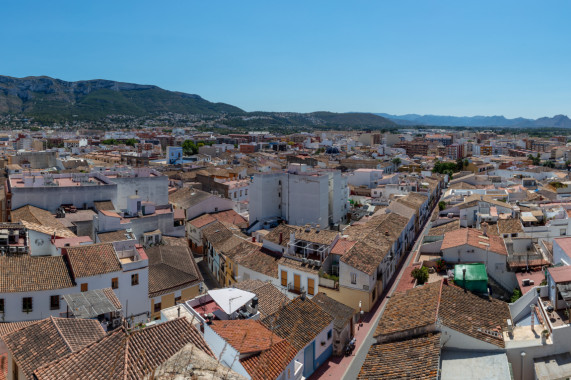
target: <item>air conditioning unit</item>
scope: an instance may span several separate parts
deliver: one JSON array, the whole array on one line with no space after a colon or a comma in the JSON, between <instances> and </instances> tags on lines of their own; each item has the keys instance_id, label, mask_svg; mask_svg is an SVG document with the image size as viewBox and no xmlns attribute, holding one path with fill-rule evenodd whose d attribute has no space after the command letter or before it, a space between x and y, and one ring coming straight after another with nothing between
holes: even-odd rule
<instances>
[{"instance_id":1,"label":"air conditioning unit","mask_svg":"<svg viewBox=\"0 0 571 380\"><path fill-rule=\"evenodd\" d=\"M115 328L119 327L121 323L121 318L117 318L113 319L112 323L112 327Z\"/></svg>"},{"instance_id":2,"label":"air conditioning unit","mask_svg":"<svg viewBox=\"0 0 571 380\"><path fill-rule=\"evenodd\" d=\"M305 258L302 258L303 265L304 264L308 264L308 259L304 257Z\"/></svg>"},{"instance_id":3,"label":"air conditioning unit","mask_svg":"<svg viewBox=\"0 0 571 380\"><path fill-rule=\"evenodd\" d=\"M522 279L522 285L525 286L529 286L530 284L530 279Z\"/></svg>"}]
</instances>

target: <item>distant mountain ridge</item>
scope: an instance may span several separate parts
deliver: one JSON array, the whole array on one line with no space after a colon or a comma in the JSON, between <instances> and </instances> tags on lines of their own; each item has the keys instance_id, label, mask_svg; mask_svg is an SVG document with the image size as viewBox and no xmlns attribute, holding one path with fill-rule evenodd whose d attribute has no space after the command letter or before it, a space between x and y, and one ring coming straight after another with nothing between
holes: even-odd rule
<instances>
[{"instance_id":1,"label":"distant mountain ridge","mask_svg":"<svg viewBox=\"0 0 571 380\"><path fill-rule=\"evenodd\" d=\"M45 119L63 120L72 118L89 119L96 119L109 114L123 114L140 116L153 113L167 112L205 114L232 113L244 113L242 109L223 103L212 103L196 95L164 90L156 86L126 83L100 79L73 82L69 82L44 76L19 78L0 76L0 114L18 114Z\"/></svg>"},{"instance_id":2,"label":"distant mountain ridge","mask_svg":"<svg viewBox=\"0 0 571 380\"><path fill-rule=\"evenodd\" d=\"M281 112L247 112L230 104L209 102L198 95L165 90L153 85L144 85L100 79L70 82L44 76L19 78L0 76L0 115L12 114L31 118L44 122L56 122L74 120L98 120L110 115L146 116L155 114L168 113L216 116L220 116L220 124L246 129L270 127L316 127L323 126L330 127L373 128L396 128L397 124L383 117L369 113L344 113L322 112L303 113Z\"/></svg>"},{"instance_id":3,"label":"distant mountain ridge","mask_svg":"<svg viewBox=\"0 0 571 380\"><path fill-rule=\"evenodd\" d=\"M571 128L571 120L565 115L557 115L553 117L544 117L536 119L516 118L512 119L508 119L503 116L484 116L462 117L434 115L420 115L416 114L394 115L383 113L374 113L391 120L400 125L412 125L466 127L546 127Z\"/></svg>"}]
</instances>

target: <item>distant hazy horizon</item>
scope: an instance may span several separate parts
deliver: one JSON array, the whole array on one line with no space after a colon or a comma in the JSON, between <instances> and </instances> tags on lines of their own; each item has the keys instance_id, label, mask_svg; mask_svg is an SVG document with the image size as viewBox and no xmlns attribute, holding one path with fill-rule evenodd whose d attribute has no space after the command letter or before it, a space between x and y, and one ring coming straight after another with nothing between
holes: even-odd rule
<instances>
[{"instance_id":1,"label":"distant hazy horizon","mask_svg":"<svg viewBox=\"0 0 571 380\"><path fill-rule=\"evenodd\" d=\"M495 116L534 118L561 114L571 115L571 70L567 69L571 52L566 48L571 32L568 16L571 12L571 3L563 0L548 2L522 1L445 1L423 2L403 0L396 2L291 1L283 3L222 1L214 2L185 1L164 3L146 1L134 2L70 2L57 6L42 1L12 2L3 5L1 75L20 77L45 75L69 81L101 78L125 82L156 85L164 89L197 94L211 101L228 103L246 110L306 112L317 111L386 113L396 115L410 114L460 116Z\"/></svg>"}]
</instances>

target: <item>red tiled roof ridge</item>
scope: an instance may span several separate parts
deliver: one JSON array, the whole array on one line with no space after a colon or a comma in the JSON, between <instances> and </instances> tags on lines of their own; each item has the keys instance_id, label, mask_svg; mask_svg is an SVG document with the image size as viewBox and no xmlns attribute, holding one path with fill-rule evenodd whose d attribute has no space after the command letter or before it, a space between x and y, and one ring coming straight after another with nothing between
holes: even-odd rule
<instances>
[{"instance_id":1,"label":"red tiled roof ridge","mask_svg":"<svg viewBox=\"0 0 571 380\"><path fill-rule=\"evenodd\" d=\"M50 319L56 329L56 330L61 337L64 342L70 351L70 352L74 352L71 345L62 332L60 328L56 322L54 317L50 315Z\"/></svg>"},{"instance_id":2,"label":"red tiled roof ridge","mask_svg":"<svg viewBox=\"0 0 571 380\"><path fill-rule=\"evenodd\" d=\"M57 359L47 363L39 367L34 370L35 375L38 371L42 371L50 367L55 365L71 356L79 353L90 348L94 345L99 343L107 339L111 339L115 335L125 330L123 326L105 335L98 339L83 347L79 350L74 352L72 351L67 354L62 356Z\"/></svg>"},{"instance_id":3,"label":"red tiled roof ridge","mask_svg":"<svg viewBox=\"0 0 571 380\"><path fill-rule=\"evenodd\" d=\"M441 281L440 279L440 288L438 293L438 297L436 309L435 318L435 323L437 322L439 314L440 308L441 303L442 291L444 280L443 278Z\"/></svg>"},{"instance_id":4,"label":"red tiled roof ridge","mask_svg":"<svg viewBox=\"0 0 571 380\"><path fill-rule=\"evenodd\" d=\"M123 379L126 380L128 379L128 372L126 367L127 367L129 352L129 346L131 334L127 333L124 339L125 339L125 345L123 363Z\"/></svg>"}]
</instances>

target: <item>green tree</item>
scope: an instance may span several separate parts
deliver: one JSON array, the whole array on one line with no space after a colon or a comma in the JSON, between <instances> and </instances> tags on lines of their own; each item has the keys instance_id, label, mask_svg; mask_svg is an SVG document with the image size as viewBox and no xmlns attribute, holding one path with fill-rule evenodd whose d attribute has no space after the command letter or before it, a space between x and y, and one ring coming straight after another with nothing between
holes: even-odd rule
<instances>
[{"instance_id":1,"label":"green tree","mask_svg":"<svg viewBox=\"0 0 571 380\"><path fill-rule=\"evenodd\" d=\"M543 162L543 166L551 168L554 168L555 167L555 163L553 161L549 160Z\"/></svg>"},{"instance_id":2,"label":"green tree","mask_svg":"<svg viewBox=\"0 0 571 380\"><path fill-rule=\"evenodd\" d=\"M439 210L441 211L445 209L446 207L446 202L444 201L440 201L438 204Z\"/></svg>"},{"instance_id":3,"label":"green tree","mask_svg":"<svg viewBox=\"0 0 571 380\"><path fill-rule=\"evenodd\" d=\"M393 165L396 167L397 167L401 164L402 160L398 157L395 157L392 161Z\"/></svg>"},{"instance_id":4,"label":"green tree","mask_svg":"<svg viewBox=\"0 0 571 380\"><path fill-rule=\"evenodd\" d=\"M514 303L516 301L522 296L522 292L518 289L514 289L512 295L510 299L510 303Z\"/></svg>"},{"instance_id":5,"label":"green tree","mask_svg":"<svg viewBox=\"0 0 571 380\"><path fill-rule=\"evenodd\" d=\"M135 146L135 145L137 142L138 141L134 138L132 138L127 140L126 139L125 144L128 146Z\"/></svg>"},{"instance_id":6,"label":"green tree","mask_svg":"<svg viewBox=\"0 0 571 380\"><path fill-rule=\"evenodd\" d=\"M184 155L188 155L186 156L197 154L198 152L198 148L194 142L190 140L185 140L182 144L183 151Z\"/></svg>"},{"instance_id":7,"label":"green tree","mask_svg":"<svg viewBox=\"0 0 571 380\"><path fill-rule=\"evenodd\" d=\"M528 155L528 159L530 159L531 160L533 165L537 166L540 165L540 157L538 152L536 156L534 156L531 154Z\"/></svg>"},{"instance_id":8,"label":"green tree","mask_svg":"<svg viewBox=\"0 0 571 380\"><path fill-rule=\"evenodd\" d=\"M427 268L423 266L424 267L419 268L415 268L411 273L411 276L416 279L419 284L423 284L427 281L429 277L429 273Z\"/></svg>"}]
</instances>

